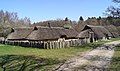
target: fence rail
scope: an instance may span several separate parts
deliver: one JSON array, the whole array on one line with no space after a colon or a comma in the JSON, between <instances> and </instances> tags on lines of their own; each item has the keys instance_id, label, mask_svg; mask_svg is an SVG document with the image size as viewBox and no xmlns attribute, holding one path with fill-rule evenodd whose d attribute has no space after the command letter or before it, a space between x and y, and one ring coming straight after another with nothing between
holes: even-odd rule
<instances>
[{"instance_id":1,"label":"fence rail","mask_svg":"<svg viewBox=\"0 0 120 71\"><path fill-rule=\"evenodd\" d=\"M36 41L31 42L31 41L26 42L20 41L0 41L1 44L14 45L16 46L29 47L41 48L48 49L53 49L57 48L55 49L60 48L65 48L75 46L79 46L83 44L88 43L87 40L83 39L72 39L72 40L58 41L47 41L41 42L43 41L38 42Z\"/></svg>"}]
</instances>

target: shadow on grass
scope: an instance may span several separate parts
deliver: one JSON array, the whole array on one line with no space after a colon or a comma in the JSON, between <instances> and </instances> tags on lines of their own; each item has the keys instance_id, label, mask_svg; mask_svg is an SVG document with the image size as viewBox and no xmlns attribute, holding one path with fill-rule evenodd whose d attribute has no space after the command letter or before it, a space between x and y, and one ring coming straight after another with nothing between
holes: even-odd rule
<instances>
[{"instance_id":1,"label":"shadow on grass","mask_svg":"<svg viewBox=\"0 0 120 71\"><path fill-rule=\"evenodd\" d=\"M80 48L90 48L94 49L98 47L103 45L103 43L96 42L98 43L94 42L96 43L91 43L85 44L78 46L75 47Z\"/></svg>"},{"instance_id":2,"label":"shadow on grass","mask_svg":"<svg viewBox=\"0 0 120 71\"><path fill-rule=\"evenodd\" d=\"M84 65L78 68L74 68L76 69L73 71L79 71L77 70L86 71L119 71L120 69L120 68L109 68L105 67L107 68L94 66L88 65Z\"/></svg>"},{"instance_id":3,"label":"shadow on grass","mask_svg":"<svg viewBox=\"0 0 120 71\"><path fill-rule=\"evenodd\" d=\"M110 66L108 70L108 71L112 71L110 70L115 71L119 71L120 69L120 57L113 57L112 60L111 64L110 62Z\"/></svg>"},{"instance_id":4,"label":"shadow on grass","mask_svg":"<svg viewBox=\"0 0 120 71\"><path fill-rule=\"evenodd\" d=\"M38 70L43 71L47 69L45 67L52 65L59 64L60 62L61 61L54 59L56 60L52 59L38 58L37 58L33 56L29 56L15 55L3 55L5 56L0 56L0 69L3 69L0 71L40 71Z\"/></svg>"},{"instance_id":5,"label":"shadow on grass","mask_svg":"<svg viewBox=\"0 0 120 71\"><path fill-rule=\"evenodd\" d=\"M115 51L120 51L120 44L115 47Z\"/></svg>"},{"instance_id":6,"label":"shadow on grass","mask_svg":"<svg viewBox=\"0 0 120 71\"><path fill-rule=\"evenodd\" d=\"M112 56L112 60L109 66L109 67L108 71L120 71L120 45L117 45L115 48L115 53L113 57Z\"/></svg>"}]
</instances>

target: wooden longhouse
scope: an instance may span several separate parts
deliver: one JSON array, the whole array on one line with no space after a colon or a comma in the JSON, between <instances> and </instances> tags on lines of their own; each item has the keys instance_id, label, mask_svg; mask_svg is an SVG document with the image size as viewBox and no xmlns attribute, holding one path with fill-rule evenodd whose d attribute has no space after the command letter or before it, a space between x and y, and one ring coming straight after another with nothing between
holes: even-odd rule
<instances>
[{"instance_id":1,"label":"wooden longhouse","mask_svg":"<svg viewBox=\"0 0 120 71\"><path fill-rule=\"evenodd\" d=\"M42 43L44 43L44 48L58 48L56 47L60 48L63 47L67 47L68 46L69 48L69 44L67 45L65 45L65 41L67 40L71 40L69 39L73 40L77 38L76 37L78 33L73 29L68 29L57 27L38 27L38 30L33 31L27 38L27 40L28 38L31 43L31 41L34 42L38 42L38 41Z\"/></svg>"},{"instance_id":2,"label":"wooden longhouse","mask_svg":"<svg viewBox=\"0 0 120 71\"><path fill-rule=\"evenodd\" d=\"M16 28L15 31L8 35L7 39L6 40L8 44L13 44L25 46L31 47L50 48L56 48L69 47L76 44L74 43L78 41L75 40L77 40L76 35L77 37L78 31L77 33L74 29L57 27L36 27L32 28L30 27L28 28Z\"/></svg>"},{"instance_id":3,"label":"wooden longhouse","mask_svg":"<svg viewBox=\"0 0 120 71\"><path fill-rule=\"evenodd\" d=\"M100 26L86 25L84 26L86 27L83 27L82 31L79 33L75 30L71 28L70 29L68 24L67 27L51 27L49 24L49 27L43 27L39 26L24 28L16 28L12 29L12 33L10 33L6 39L5 43L7 44L14 45L29 47L46 48L44 49L55 48L62 48L74 46L78 46L83 44L92 42L96 41L100 39L104 39L104 40L108 39L112 37L115 37L116 33L114 32L117 30L113 29L115 30L111 30L107 27Z\"/></svg>"}]
</instances>

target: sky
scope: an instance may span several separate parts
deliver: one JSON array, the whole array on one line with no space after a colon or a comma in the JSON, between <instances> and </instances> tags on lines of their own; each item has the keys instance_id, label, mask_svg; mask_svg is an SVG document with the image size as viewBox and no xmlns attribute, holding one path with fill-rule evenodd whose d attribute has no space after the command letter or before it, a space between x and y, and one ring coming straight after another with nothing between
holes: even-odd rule
<instances>
[{"instance_id":1,"label":"sky","mask_svg":"<svg viewBox=\"0 0 120 71\"><path fill-rule=\"evenodd\" d=\"M112 1L110 0L0 0L0 10L2 10L12 12L17 12L19 17L21 18L28 17L29 17L32 23L35 22L45 21L47 20L64 19L66 17L67 17L71 20L79 21L78 20L81 15L85 20L88 17L93 17L104 16L103 14L108 6L112 5Z\"/></svg>"}]
</instances>

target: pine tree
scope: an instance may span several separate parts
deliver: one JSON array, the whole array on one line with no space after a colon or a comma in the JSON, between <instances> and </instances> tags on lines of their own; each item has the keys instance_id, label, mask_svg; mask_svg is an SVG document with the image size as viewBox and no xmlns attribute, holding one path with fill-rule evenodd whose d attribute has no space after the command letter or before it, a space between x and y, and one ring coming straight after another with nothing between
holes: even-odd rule
<instances>
[{"instance_id":1,"label":"pine tree","mask_svg":"<svg viewBox=\"0 0 120 71\"><path fill-rule=\"evenodd\" d=\"M82 21L84 20L82 16L80 16L79 20Z\"/></svg>"}]
</instances>

